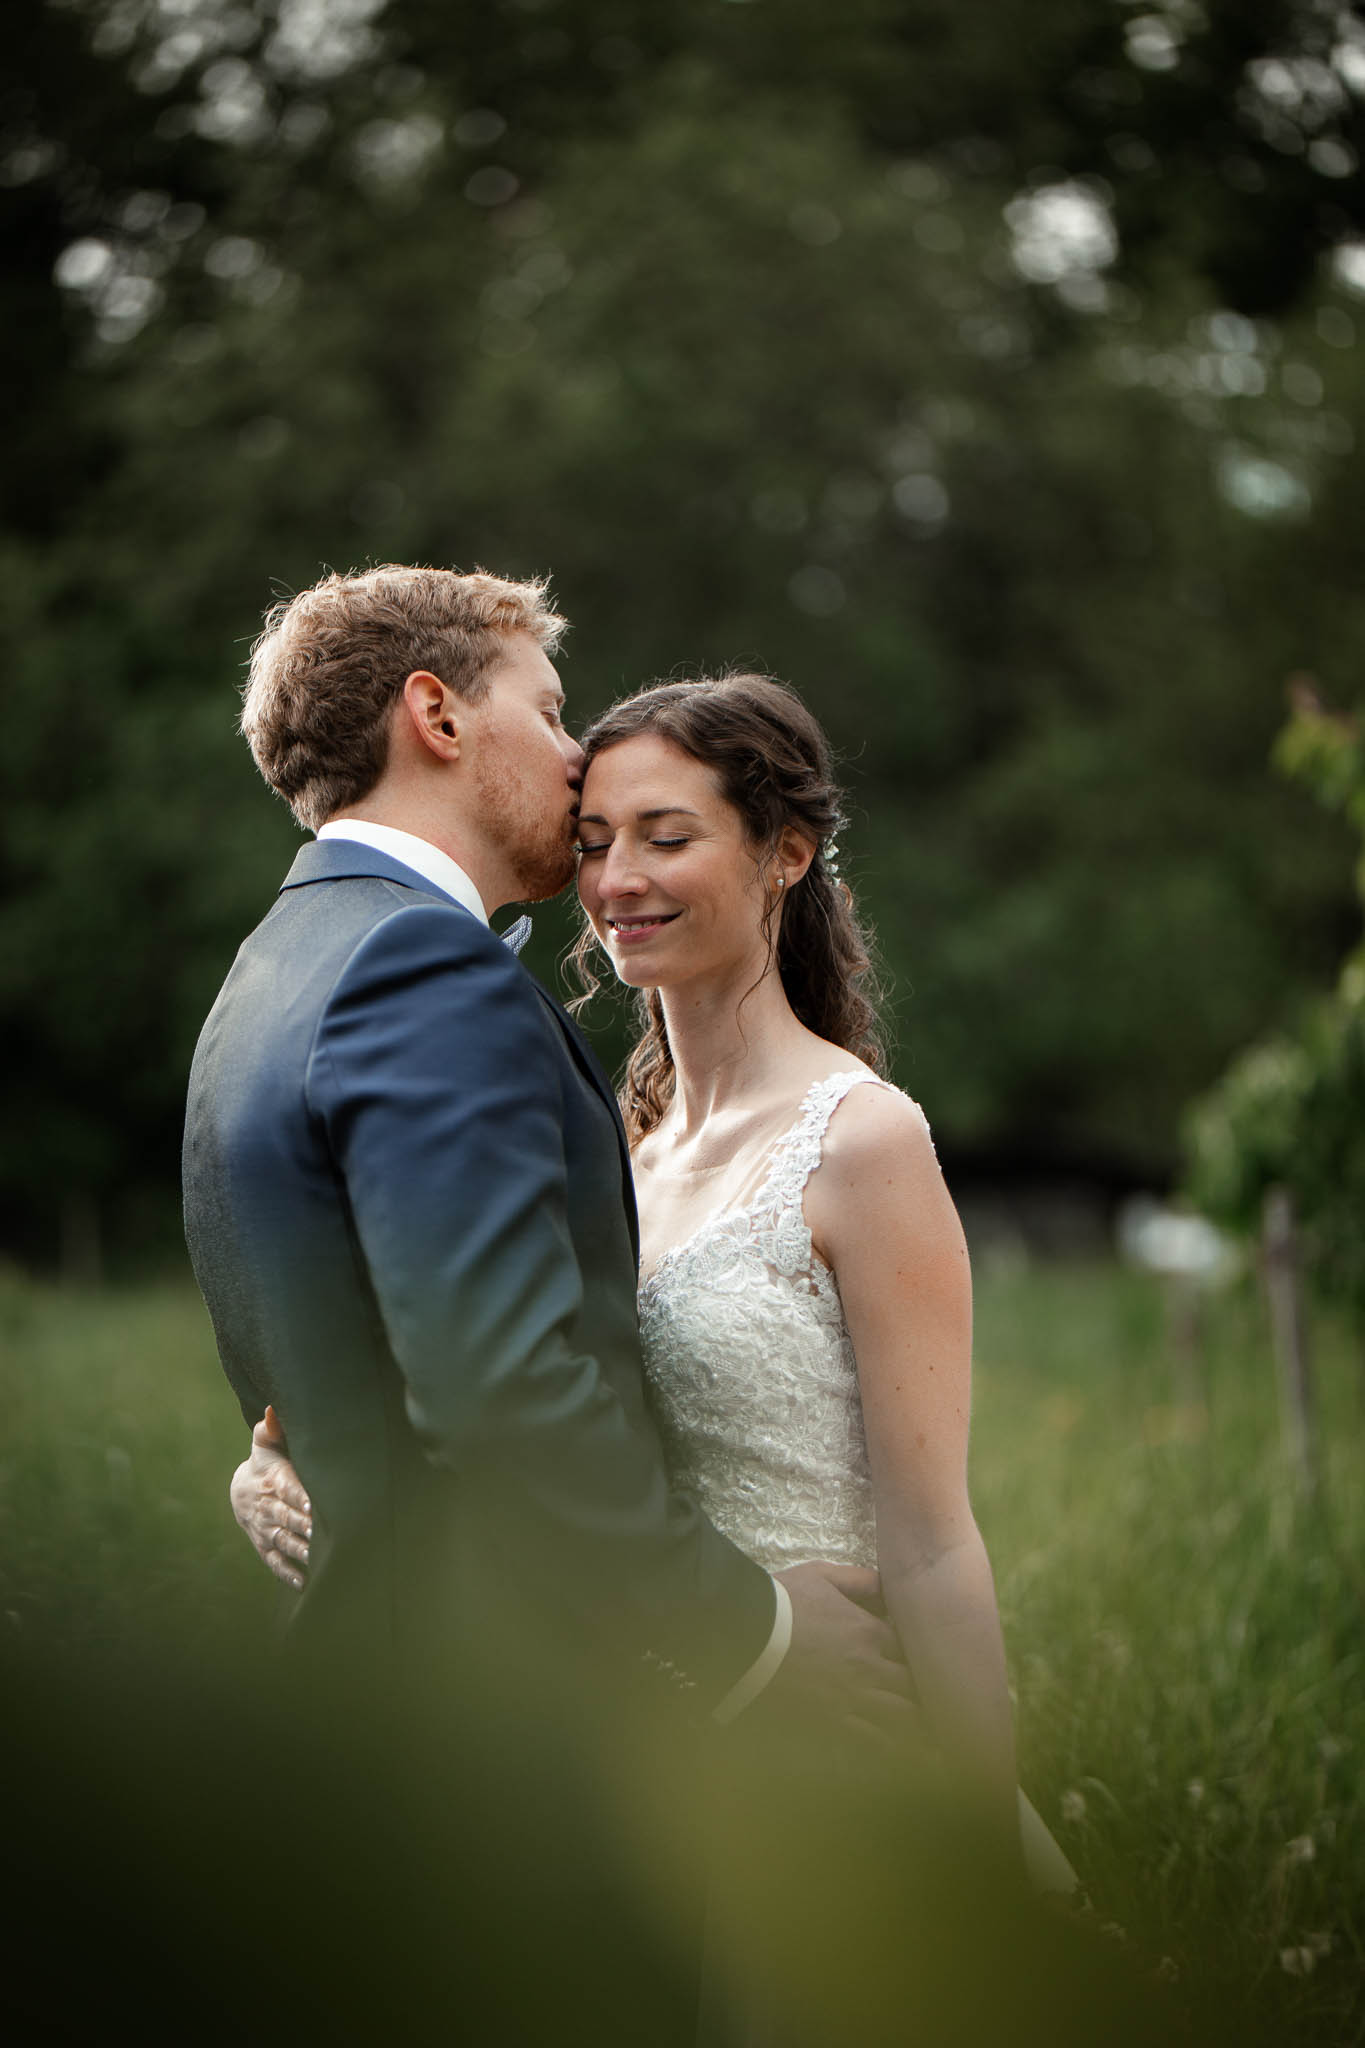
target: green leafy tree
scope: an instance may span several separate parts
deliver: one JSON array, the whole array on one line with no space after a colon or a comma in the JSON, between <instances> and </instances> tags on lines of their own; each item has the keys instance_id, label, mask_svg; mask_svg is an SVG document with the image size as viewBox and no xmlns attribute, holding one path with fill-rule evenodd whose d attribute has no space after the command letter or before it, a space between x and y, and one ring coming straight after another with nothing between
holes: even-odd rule
<instances>
[{"instance_id":1,"label":"green leafy tree","mask_svg":"<svg viewBox=\"0 0 1365 2048\"><path fill-rule=\"evenodd\" d=\"M1286 1017L1340 954L1353 900L1340 881L1340 822L1312 820L1262 775L1288 672L1349 673L1365 640L1365 605L1353 553L1365 486L1347 454L1365 422L1352 236L1360 229L1359 37L1314 5L1000 8L970 37L945 2L706 0L390 0L389 6L18 0L0 162L24 315L5 334L25 464L0 521L7 746L0 760L0 1235L41 1255L72 1192L134 1235L173 1201L179 1114L192 1037L242 933L266 907L296 837L234 736L235 684L265 601L332 565L393 557L552 570L575 629L565 679L580 715L651 675L749 661L795 680L836 736L859 808L847 850L900 990L901 1070L959 1163L1069 1165L1137 1177L1170 1171L1178 1107L1247 1039ZM547 975L570 918L552 910L533 945Z\"/></svg>"},{"instance_id":2,"label":"green leafy tree","mask_svg":"<svg viewBox=\"0 0 1365 2048\"><path fill-rule=\"evenodd\" d=\"M1245 1233L1255 1229L1267 1189L1277 1184L1289 1189L1308 1235L1315 1270L1324 1290L1342 1302L1365 1333L1365 1242L1359 1222L1365 1211L1365 945L1358 945L1347 959L1334 995L1312 1007L1296 1034L1277 1037L1240 1056L1219 1085L1194 1106L1188 1121L1189 1186L1192 1196L1210 1215ZM1306 783L1327 807L1344 813L1365 841L1365 746L1360 721L1325 711L1310 688L1300 683L1294 713L1276 745L1277 762L1286 773ZM1357 887L1365 902L1364 853L1356 870Z\"/></svg>"}]
</instances>

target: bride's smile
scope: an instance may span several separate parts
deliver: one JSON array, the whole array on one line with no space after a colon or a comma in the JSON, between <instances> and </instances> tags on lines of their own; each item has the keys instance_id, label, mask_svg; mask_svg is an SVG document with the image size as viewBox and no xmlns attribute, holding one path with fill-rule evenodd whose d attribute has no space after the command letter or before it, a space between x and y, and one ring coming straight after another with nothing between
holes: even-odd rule
<instances>
[{"instance_id":1,"label":"bride's smile","mask_svg":"<svg viewBox=\"0 0 1365 2048\"><path fill-rule=\"evenodd\" d=\"M743 972L751 981L763 972L769 953L764 921L787 878L776 865L766 874L746 833L743 819L721 793L714 772L667 738L644 733L608 747L593 759L585 780L580 817L579 895L595 934L622 980L636 986L662 987L679 980ZM799 856L791 865L798 873L807 863Z\"/></svg>"}]
</instances>

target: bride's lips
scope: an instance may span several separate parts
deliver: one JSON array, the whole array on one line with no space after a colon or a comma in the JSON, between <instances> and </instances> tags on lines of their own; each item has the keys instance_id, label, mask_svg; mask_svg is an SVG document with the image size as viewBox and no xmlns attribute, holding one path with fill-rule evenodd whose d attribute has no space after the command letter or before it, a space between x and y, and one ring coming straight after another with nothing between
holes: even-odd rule
<instances>
[{"instance_id":1,"label":"bride's lips","mask_svg":"<svg viewBox=\"0 0 1365 2048\"><path fill-rule=\"evenodd\" d=\"M681 913L675 912L663 914L638 915L618 919L608 918L604 920L614 943L623 946L636 945L654 936Z\"/></svg>"}]
</instances>

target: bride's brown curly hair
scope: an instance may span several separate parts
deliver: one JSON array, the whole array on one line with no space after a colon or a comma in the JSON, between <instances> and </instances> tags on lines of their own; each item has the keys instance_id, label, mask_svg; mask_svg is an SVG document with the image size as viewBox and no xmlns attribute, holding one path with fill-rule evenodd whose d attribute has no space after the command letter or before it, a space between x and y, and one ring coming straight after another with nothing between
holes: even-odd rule
<instances>
[{"instance_id":1,"label":"bride's brown curly hair","mask_svg":"<svg viewBox=\"0 0 1365 2048\"><path fill-rule=\"evenodd\" d=\"M809 1029L881 1073L886 1065L870 944L848 887L830 870L828 849L846 821L826 736L815 718L790 688L760 674L736 673L659 685L618 702L593 722L581 741L587 761L618 743L648 733L666 739L712 771L724 799L740 814L758 867L776 854L783 830L792 827L818 849L804 877L766 907L762 924L770 964L775 956L784 991L796 1016ZM635 995L642 1032L626 1064L621 1108L632 1146L658 1124L673 1097L675 1078L659 991L641 988ZM568 959L583 990L569 1008L582 1009L602 985L593 960L598 944L586 920Z\"/></svg>"}]
</instances>

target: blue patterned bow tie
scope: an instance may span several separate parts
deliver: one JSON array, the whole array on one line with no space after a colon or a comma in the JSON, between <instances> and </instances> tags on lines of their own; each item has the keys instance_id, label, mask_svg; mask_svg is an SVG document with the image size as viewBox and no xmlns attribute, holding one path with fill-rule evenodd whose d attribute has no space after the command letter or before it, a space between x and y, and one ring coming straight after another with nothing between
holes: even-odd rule
<instances>
[{"instance_id":1,"label":"blue patterned bow tie","mask_svg":"<svg viewBox=\"0 0 1365 2048\"><path fill-rule=\"evenodd\" d=\"M503 943L518 955L530 937L533 928L530 916L523 914L501 935Z\"/></svg>"}]
</instances>

